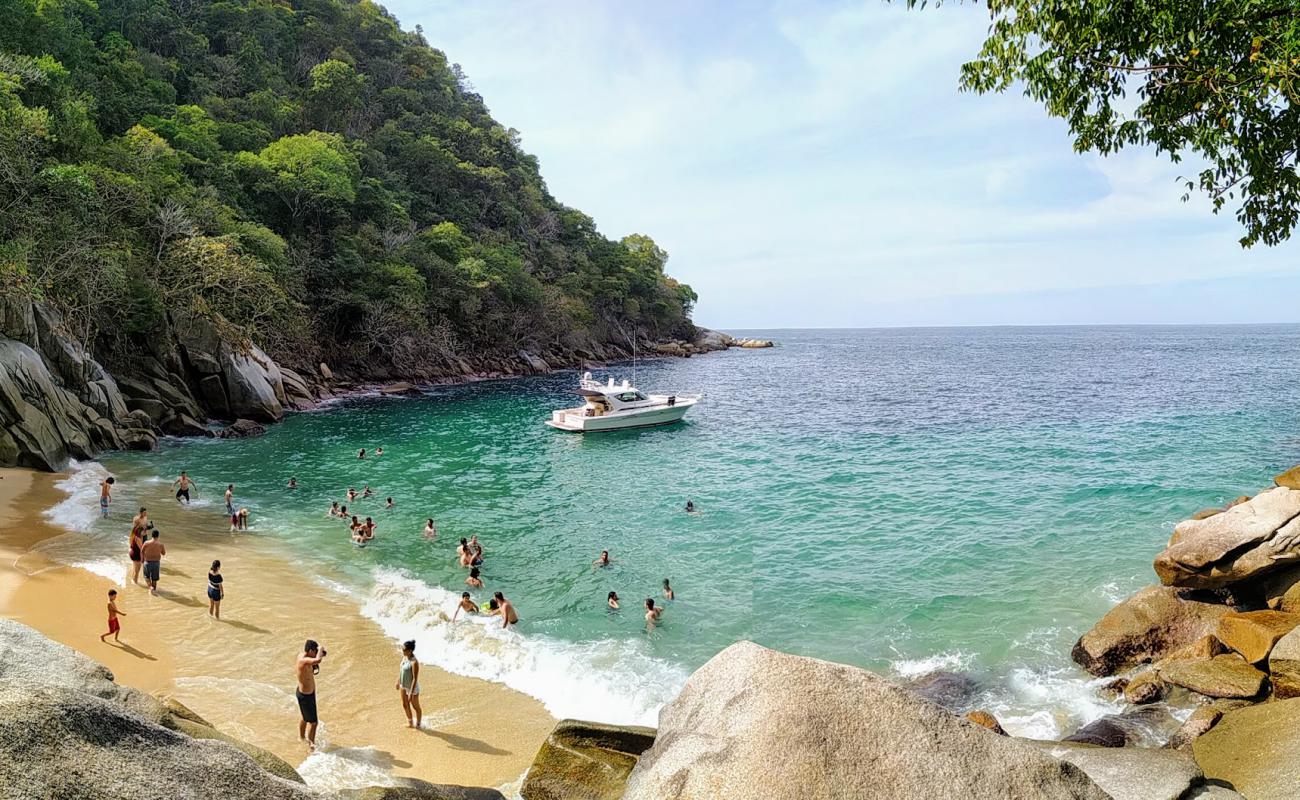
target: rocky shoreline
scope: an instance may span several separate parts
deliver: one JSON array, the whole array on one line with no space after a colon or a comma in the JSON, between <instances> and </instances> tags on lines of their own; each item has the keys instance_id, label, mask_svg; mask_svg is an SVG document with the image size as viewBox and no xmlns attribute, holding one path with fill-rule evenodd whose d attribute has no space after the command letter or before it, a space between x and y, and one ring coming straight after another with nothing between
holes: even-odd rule
<instances>
[{"instance_id":1,"label":"rocky shoreline","mask_svg":"<svg viewBox=\"0 0 1300 800\"><path fill-rule=\"evenodd\" d=\"M88 459L105 450L155 448L159 436L257 435L263 424L278 422L287 410L307 410L335 400L359 395L416 393L419 387L546 373L554 369L591 367L632 358L632 352L616 344L590 342L578 348L538 348L507 353L477 353L449 360L441 370L411 375L350 374L323 364L291 366L277 362L254 344L228 342L215 323L203 317L170 317L166 332L148 339L148 352L110 370L92 357L55 310L26 298L0 297L0 466L19 466L58 471L70 458ZM695 339L643 343L642 352L667 357L686 357L725 349L771 347L769 340L735 339L721 332L698 328Z\"/></svg>"}]
</instances>

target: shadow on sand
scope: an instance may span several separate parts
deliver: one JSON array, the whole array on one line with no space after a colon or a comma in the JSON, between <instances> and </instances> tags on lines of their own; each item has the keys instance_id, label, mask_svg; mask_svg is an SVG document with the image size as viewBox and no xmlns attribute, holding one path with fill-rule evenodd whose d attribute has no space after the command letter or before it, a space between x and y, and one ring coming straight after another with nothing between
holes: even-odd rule
<instances>
[{"instance_id":1,"label":"shadow on sand","mask_svg":"<svg viewBox=\"0 0 1300 800\"><path fill-rule=\"evenodd\" d=\"M510 755L511 751L501 749L475 738L462 736L434 729L420 728L419 731L425 735L441 739L454 749L489 755L499 756Z\"/></svg>"}]
</instances>

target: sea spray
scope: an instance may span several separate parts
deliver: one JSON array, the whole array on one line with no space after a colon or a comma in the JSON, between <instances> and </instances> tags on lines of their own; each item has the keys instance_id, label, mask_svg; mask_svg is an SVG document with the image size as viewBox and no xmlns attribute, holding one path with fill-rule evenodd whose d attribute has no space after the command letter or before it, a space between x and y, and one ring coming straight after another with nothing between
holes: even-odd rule
<instances>
[{"instance_id":1,"label":"sea spray","mask_svg":"<svg viewBox=\"0 0 1300 800\"><path fill-rule=\"evenodd\" d=\"M45 519L54 526L68 532L42 541L30 550L55 562L83 569L121 585L125 584L129 563L125 548L125 530L136 510L120 498L125 494L125 485L120 482L113 488L119 497L110 507L110 517L104 518L98 504L99 485L110 474L100 463L71 461L64 477L54 483L67 497L42 513Z\"/></svg>"},{"instance_id":2,"label":"sea spray","mask_svg":"<svg viewBox=\"0 0 1300 800\"><path fill-rule=\"evenodd\" d=\"M400 571L376 569L372 591L363 606L363 614L380 624L387 634L398 640L416 638L421 659L453 673L501 683L541 701L550 713L559 718L578 718L618 724L656 725L658 709L678 692L688 675L685 669L648 654L637 640L603 640L568 642L537 634L523 634L501 628L500 618L461 614L455 624L450 620L460 598L458 593L428 585Z\"/></svg>"}]
</instances>

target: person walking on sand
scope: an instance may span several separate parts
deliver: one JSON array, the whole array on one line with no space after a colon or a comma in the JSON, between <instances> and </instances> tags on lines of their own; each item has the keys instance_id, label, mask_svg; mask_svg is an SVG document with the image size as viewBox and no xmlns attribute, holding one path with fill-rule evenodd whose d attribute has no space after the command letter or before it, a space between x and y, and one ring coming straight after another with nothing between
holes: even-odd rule
<instances>
[{"instance_id":1,"label":"person walking on sand","mask_svg":"<svg viewBox=\"0 0 1300 800\"><path fill-rule=\"evenodd\" d=\"M300 741L306 741L310 750L314 752L318 719L316 688L316 676L319 672L319 665L327 655L327 651L314 640L309 639L305 641L303 653L298 656L296 664L297 687L295 695L300 709L301 720L299 726Z\"/></svg>"},{"instance_id":2,"label":"person walking on sand","mask_svg":"<svg viewBox=\"0 0 1300 800\"><path fill-rule=\"evenodd\" d=\"M119 642L120 625L119 616L126 616L125 612L121 611L116 605L116 599L118 592L114 589L110 589L108 592L107 610L108 614L108 631L99 637L102 643L108 635L112 634L114 638L114 643Z\"/></svg>"},{"instance_id":3,"label":"person walking on sand","mask_svg":"<svg viewBox=\"0 0 1300 800\"><path fill-rule=\"evenodd\" d=\"M211 565L208 577L207 595L209 600L209 615L218 620L220 619L220 606L224 596L224 579L221 573L221 560L214 560Z\"/></svg>"},{"instance_id":4,"label":"person walking on sand","mask_svg":"<svg viewBox=\"0 0 1300 800\"><path fill-rule=\"evenodd\" d=\"M519 620L516 612L511 602L506 599L500 591L494 593L494 598L498 603L499 612L503 619L503 628L507 628L511 625L517 624Z\"/></svg>"},{"instance_id":5,"label":"person walking on sand","mask_svg":"<svg viewBox=\"0 0 1300 800\"><path fill-rule=\"evenodd\" d=\"M109 515L109 506L111 502L111 489L115 482L115 478L111 476L107 476L101 483L100 509L102 517L107 518Z\"/></svg>"},{"instance_id":6,"label":"person walking on sand","mask_svg":"<svg viewBox=\"0 0 1300 800\"><path fill-rule=\"evenodd\" d=\"M176 487L175 498L179 504L183 498L186 505L190 503L190 496L191 488L197 495L197 484L188 476L186 471L181 471L178 479L173 482L173 486Z\"/></svg>"},{"instance_id":7,"label":"person walking on sand","mask_svg":"<svg viewBox=\"0 0 1300 800\"><path fill-rule=\"evenodd\" d=\"M141 548L141 553L144 564L144 576L151 593L156 595L160 574L160 567L161 557L166 554L165 546L159 541L160 533L157 529L152 534L152 538L144 543Z\"/></svg>"},{"instance_id":8,"label":"person walking on sand","mask_svg":"<svg viewBox=\"0 0 1300 800\"><path fill-rule=\"evenodd\" d=\"M402 646L403 657L399 667L399 677L395 688L400 692L403 708L408 721L408 727L421 728L422 712L419 699L420 690L419 683L420 664L414 653L416 644L415 640L407 640ZM412 712L414 712L414 721L412 721Z\"/></svg>"},{"instance_id":9,"label":"person walking on sand","mask_svg":"<svg viewBox=\"0 0 1300 800\"><path fill-rule=\"evenodd\" d=\"M139 586L139 577L143 560L142 550L146 537L146 521L137 521L133 526L130 534L129 549L129 555L132 570L131 577L133 583ZM140 520L146 516L142 507L141 514L135 519Z\"/></svg>"},{"instance_id":10,"label":"person walking on sand","mask_svg":"<svg viewBox=\"0 0 1300 800\"><path fill-rule=\"evenodd\" d=\"M456 621L459 613L463 611L470 615L477 615L479 612L479 608L473 601L469 591L462 592L461 598L453 614L452 621Z\"/></svg>"}]
</instances>

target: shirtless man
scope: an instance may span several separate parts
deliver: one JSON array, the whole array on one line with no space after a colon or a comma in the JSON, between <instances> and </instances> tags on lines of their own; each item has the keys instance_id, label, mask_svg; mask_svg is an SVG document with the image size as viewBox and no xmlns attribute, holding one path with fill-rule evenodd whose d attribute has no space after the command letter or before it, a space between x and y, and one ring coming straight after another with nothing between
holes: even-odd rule
<instances>
[{"instance_id":1,"label":"shirtless man","mask_svg":"<svg viewBox=\"0 0 1300 800\"><path fill-rule=\"evenodd\" d=\"M476 567L471 569L469 577L465 581L466 584L476 588L483 588L483 583L480 577L480 570Z\"/></svg>"},{"instance_id":2,"label":"shirtless man","mask_svg":"<svg viewBox=\"0 0 1300 800\"><path fill-rule=\"evenodd\" d=\"M178 503L180 503L183 496L186 505L190 504L190 492L192 488L197 494L197 485L193 480L189 478L186 471L182 471L177 480L173 482L173 486L177 489L175 496Z\"/></svg>"},{"instance_id":3,"label":"shirtless man","mask_svg":"<svg viewBox=\"0 0 1300 800\"><path fill-rule=\"evenodd\" d=\"M375 524L372 518L368 516L365 523L362 527L363 535L367 541L373 539L375 534Z\"/></svg>"},{"instance_id":4,"label":"shirtless man","mask_svg":"<svg viewBox=\"0 0 1300 800\"><path fill-rule=\"evenodd\" d=\"M298 483L296 477L291 477L287 485L287 489L298 489Z\"/></svg>"},{"instance_id":5,"label":"shirtless man","mask_svg":"<svg viewBox=\"0 0 1300 800\"><path fill-rule=\"evenodd\" d=\"M462 537L457 548L458 561L461 567L466 567L471 566L473 555L466 538Z\"/></svg>"},{"instance_id":6,"label":"shirtless man","mask_svg":"<svg viewBox=\"0 0 1300 800\"><path fill-rule=\"evenodd\" d=\"M224 497L227 515L233 516L235 514L235 510L233 506L233 484L229 484L224 493Z\"/></svg>"},{"instance_id":7,"label":"shirtless man","mask_svg":"<svg viewBox=\"0 0 1300 800\"><path fill-rule=\"evenodd\" d=\"M331 507L327 513L327 517L339 517L339 501L333 501Z\"/></svg>"},{"instance_id":8,"label":"shirtless man","mask_svg":"<svg viewBox=\"0 0 1300 800\"><path fill-rule=\"evenodd\" d=\"M300 741L306 740L310 750L315 751L315 740L318 723L318 717L316 699L316 675L319 671L319 665L328 653L313 640L309 639L305 643L303 653L298 656L296 664L297 681L296 698L300 709L301 719L299 727Z\"/></svg>"},{"instance_id":9,"label":"shirtless man","mask_svg":"<svg viewBox=\"0 0 1300 800\"><path fill-rule=\"evenodd\" d=\"M656 607L655 602L653 598L646 598L645 603L646 610L645 618L648 628L653 628L655 622L659 620L662 613L662 609Z\"/></svg>"},{"instance_id":10,"label":"shirtless man","mask_svg":"<svg viewBox=\"0 0 1300 800\"><path fill-rule=\"evenodd\" d=\"M507 628L511 625L518 623L518 617L513 605L506 599L500 591L494 593L494 599L497 599L500 614L503 619L503 628Z\"/></svg>"},{"instance_id":11,"label":"shirtless man","mask_svg":"<svg viewBox=\"0 0 1300 800\"><path fill-rule=\"evenodd\" d=\"M106 637L111 633L114 637L114 641L119 642L120 625L119 616L125 616L125 612L120 611L116 605L117 590L113 589L108 591L108 601L107 605L108 619L108 631L100 636L101 642L104 642Z\"/></svg>"},{"instance_id":12,"label":"shirtless man","mask_svg":"<svg viewBox=\"0 0 1300 800\"><path fill-rule=\"evenodd\" d=\"M108 517L109 513L109 506L111 502L111 489L115 482L115 478L110 476L104 479L101 483L100 509L103 517Z\"/></svg>"},{"instance_id":13,"label":"shirtless man","mask_svg":"<svg viewBox=\"0 0 1300 800\"><path fill-rule=\"evenodd\" d=\"M133 517L132 523L133 527L139 527L143 529L150 526L149 525L146 507L140 507L138 514Z\"/></svg>"},{"instance_id":14,"label":"shirtless man","mask_svg":"<svg viewBox=\"0 0 1300 800\"><path fill-rule=\"evenodd\" d=\"M452 621L456 620L460 612L464 611L468 614L477 615L480 611L473 601L470 592L462 592L461 598L453 614Z\"/></svg>"},{"instance_id":15,"label":"shirtless man","mask_svg":"<svg viewBox=\"0 0 1300 800\"><path fill-rule=\"evenodd\" d=\"M151 538L141 546L141 555L144 562L144 574L146 582L150 589L151 594L157 595L157 588L160 577L160 564L162 556L166 554L165 546L159 541L160 531L154 530Z\"/></svg>"}]
</instances>

